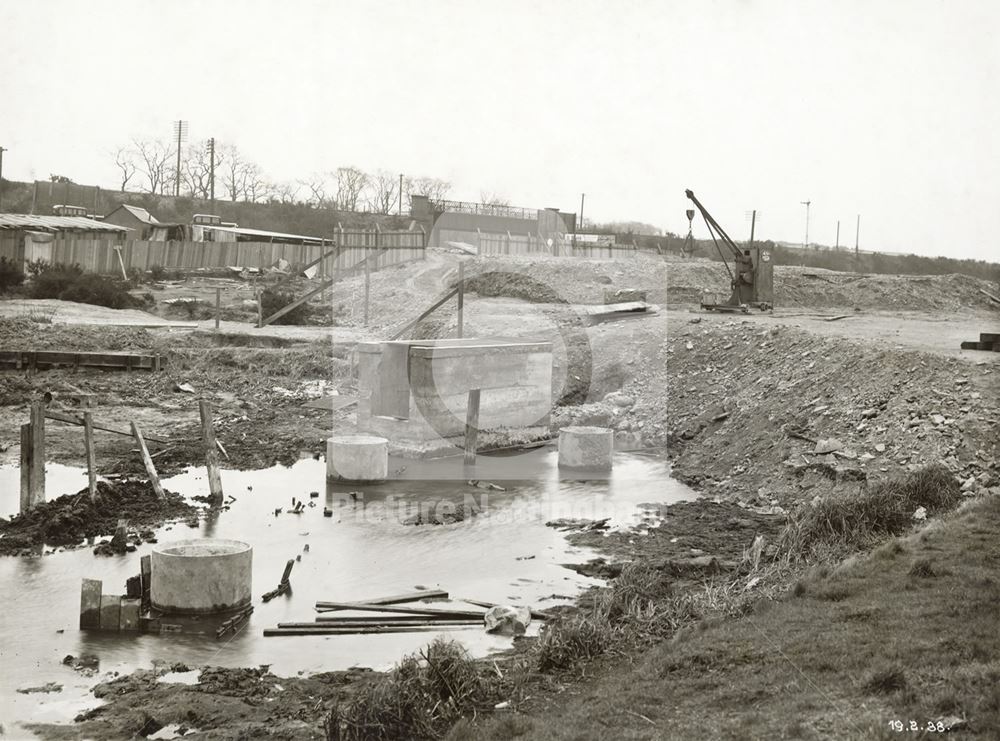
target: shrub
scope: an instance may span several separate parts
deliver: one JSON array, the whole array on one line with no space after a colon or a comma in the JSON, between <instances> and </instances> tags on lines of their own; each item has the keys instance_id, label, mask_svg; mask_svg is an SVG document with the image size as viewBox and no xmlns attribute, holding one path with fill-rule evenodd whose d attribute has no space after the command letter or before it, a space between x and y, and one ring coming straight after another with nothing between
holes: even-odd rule
<instances>
[{"instance_id":1,"label":"shrub","mask_svg":"<svg viewBox=\"0 0 1000 741\"><path fill-rule=\"evenodd\" d=\"M959 486L953 475L941 465L931 465L908 474L876 483L851 496L823 498L816 506L807 503L791 514L781 537L781 545L792 557L804 557L828 547L857 549L867 547L879 538L900 533L912 525L912 514L919 507L925 507L929 515L952 508L961 497Z\"/></svg>"},{"instance_id":2,"label":"shrub","mask_svg":"<svg viewBox=\"0 0 1000 741\"><path fill-rule=\"evenodd\" d=\"M477 708L486 707L491 701L489 685L474 662L460 645L452 641L437 639L419 654L405 657L393 671L361 689L351 699L335 703L325 722L327 741L349 741L365 739L412 739L439 738L461 717Z\"/></svg>"},{"instance_id":3,"label":"shrub","mask_svg":"<svg viewBox=\"0 0 1000 741\"><path fill-rule=\"evenodd\" d=\"M5 257L0 257L0 292L5 291L11 288L21 285L25 279L25 275L18 264L14 260L9 260Z\"/></svg>"},{"instance_id":4,"label":"shrub","mask_svg":"<svg viewBox=\"0 0 1000 741\"><path fill-rule=\"evenodd\" d=\"M166 272L162 265L154 265L149 268L150 278L153 281L159 281L164 279Z\"/></svg>"},{"instance_id":5,"label":"shrub","mask_svg":"<svg viewBox=\"0 0 1000 741\"><path fill-rule=\"evenodd\" d=\"M537 646L537 662L538 670L544 672L566 670L579 662L591 659L603 653L611 645L614 635L614 630L609 622L601 616L578 617L548 625L544 628Z\"/></svg>"},{"instance_id":6,"label":"shrub","mask_svg":"<svg viewBox=\"0 0 1000 741\"><path fill-rule=\"evenodd\" d=\"M262 317L266 318L299 298L296 295L266 288L261 295ZM302 325L308 323L311 313L310 309L306 304L302 304L272 322L281 325Z\"/></svg>"},{"instance_id":7,"label":"shrub","mask_svg":"<svg viewBox=\"0 0 1000 741\"><path fill-rule=\"evenodd\" d=\"M79 265L45 264L37 267L37 273L31 282L30 297L39 299L50 298L98 305L118 309L133 307L138 303L127 291L127 286L124 282L103 276L85 273Z\"/></svg>"}]
</instances>

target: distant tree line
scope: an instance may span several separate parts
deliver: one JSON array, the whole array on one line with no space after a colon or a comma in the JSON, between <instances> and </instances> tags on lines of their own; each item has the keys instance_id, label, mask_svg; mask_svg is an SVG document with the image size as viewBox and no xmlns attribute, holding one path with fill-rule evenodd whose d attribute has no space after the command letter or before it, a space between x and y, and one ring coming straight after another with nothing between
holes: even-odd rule
<instances>
[{"instance_id":1,"label":"distant tree line","mask_svg":"<svg viewBox=\"0 0 1000 741\"><path fill-rule=\"evenodd\" d=\"M211 196L212 169L214 159L215 199L233 202L294 204L341 211L390 214L400 210L409 211L410 194L426 195L434 199L445 199L452 186L447 180L425 176L400 178L398 174L383 170L368 172L354 166L343 166L317 172L293 181L278 181L268 177L259 164L232 143L216 141L212 157L208 139L192 143L181 149L180 180L178 189L177 144L165 139L134 137L129 144L118 147L110 153L118 172L118 183L122 193L132 190L151 195L172 195L176 192L190 198L206 200Z\"/></svg>"}]
</instances>

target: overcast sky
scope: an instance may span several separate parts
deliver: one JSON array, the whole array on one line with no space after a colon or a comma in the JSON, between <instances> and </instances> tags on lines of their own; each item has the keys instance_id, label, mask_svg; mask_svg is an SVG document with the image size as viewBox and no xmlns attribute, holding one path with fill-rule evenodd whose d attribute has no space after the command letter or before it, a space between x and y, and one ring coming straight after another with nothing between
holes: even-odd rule
<instances>
[{"instance_id":1,"label":"overcast sky","mask_svg":"<svg viewBox=\"0 0 1000 741\"><path fill-rule=\"evenodd\" d=\"M758 236L794 242L805 239L805 200L811 200L809 241L833 244L839 218L842 244L854 245L855 217L861 213L861 248L997 260L1000 229L1000 4L994 0L644 1L492 2L429 0L410 2L215 1L101 2L0 0L0 137L6 178L28 180L62 173L77 182L115 187L116 170L108 152L133 137L169 136L173 119L187 119L192 141L210 137L236 144L275 180L292 180L343 165L444 178L454 184L450 197L477 200L481 191L496 192L517 205L577 211L586 192L585 216L596 221L637 220L685 234L685 189L690 187L734 238L747 238L750 209L759 209Z\"/></svg>"}]
</instances>

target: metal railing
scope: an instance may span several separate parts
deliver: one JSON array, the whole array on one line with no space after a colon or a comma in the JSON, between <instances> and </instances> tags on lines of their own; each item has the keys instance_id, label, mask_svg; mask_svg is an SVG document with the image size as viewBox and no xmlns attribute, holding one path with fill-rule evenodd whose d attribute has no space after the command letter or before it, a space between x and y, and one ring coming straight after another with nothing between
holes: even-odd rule
<instances>
[{"instance_id":1,"label":"metal railing","mask_svg":"<svg viewBox=\"0 0 1000 741\"><path fill-rule=\"evenodd\" d=\"M444 211L522 219L529 220L538 220L538 210L504 205L448 200L442 199L431 201L436 211Z\"/></svg>"}]
</instances>

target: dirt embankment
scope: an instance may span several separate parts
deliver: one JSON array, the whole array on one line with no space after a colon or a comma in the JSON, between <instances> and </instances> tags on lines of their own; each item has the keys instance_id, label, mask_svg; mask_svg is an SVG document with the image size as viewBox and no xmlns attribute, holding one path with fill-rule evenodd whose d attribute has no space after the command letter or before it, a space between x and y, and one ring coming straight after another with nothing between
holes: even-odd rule
<instances>
[{"instance_id":1,"label":"dirt embankment","mask_svg":"<svg viewBox=\"0 0 1000 741\"><path fill-rule=\"evenodd\" d=\"M995 363L967 361L833 337L820 337L798 329L736 320L710 323L686 318L658 336L650 332L643 362L625 366L633 375L603 402L559 409L554 416L555 426L577 423L610 425L621 433L631 433L641 446L665 447L675 462L675 474L710 495L736 498L760 506L779 505L785 507L833 487L848 487L941 460L972 492L1000 487L1000 368ZM615 337L595 335L595 353L613 350Z\"/></svg>"}]
</instances>

